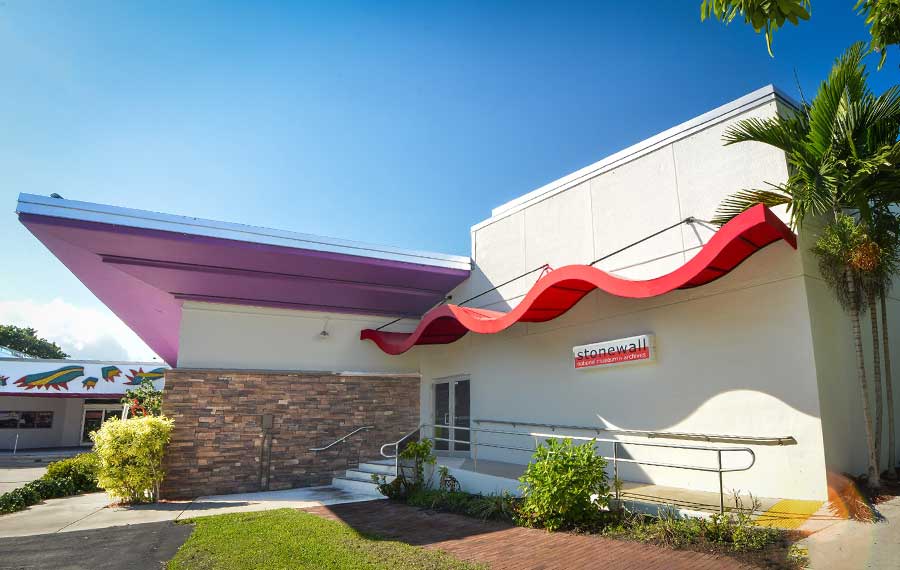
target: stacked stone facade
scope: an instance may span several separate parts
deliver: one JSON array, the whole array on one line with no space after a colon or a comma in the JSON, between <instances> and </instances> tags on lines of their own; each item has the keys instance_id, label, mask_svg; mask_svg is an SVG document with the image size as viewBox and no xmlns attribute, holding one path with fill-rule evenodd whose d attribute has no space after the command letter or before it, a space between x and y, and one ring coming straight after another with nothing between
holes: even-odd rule
<instances>
[{"instance_id":1,"label":"stacked stone facade","mask_svg":"<svg viewBox=\"0 0 900 570\"><path fill-rule=\"evenodd\" d=\"M161 488L162 498L191 498L204 495L274 490L327 484L332 477L358 461L377 458L381 444L396 440L416 427L419 421L419 378L406 376L361 376L320 373L175 369L167 371L162 412L174 420L175 426L165 460L166 477ZM358 427L367 425L375 426L371 431L363 432L326 451L313 452L309 449L326 445ZM271 413L271 429L264 430L264 416Z\"/></svg>"}]
</instances>

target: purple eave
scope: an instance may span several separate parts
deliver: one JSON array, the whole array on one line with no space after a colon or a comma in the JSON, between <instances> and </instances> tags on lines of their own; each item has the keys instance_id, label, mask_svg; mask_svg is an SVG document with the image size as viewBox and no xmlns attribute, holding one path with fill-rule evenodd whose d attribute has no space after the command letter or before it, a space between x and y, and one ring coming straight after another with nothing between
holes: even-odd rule
<instances>
[{"instance_id":1,"label":"purple eave","mask_svg":"<svg viewBox=\"0 0 900 570\"><path fill-rule=\"evenodd\" d=\"M29 213L20 196L19 219L71 272L150 346L168 365L177 366L182 302L187 300L206 302L395 317L418 318L471 274L458 259L455 264L423 258L423 263L293 247L177 231L168 231L130 225ZM118 209L103 205L106 211ZM115 222L116 216L105 216Z\"/></svg>"}]
</instances>

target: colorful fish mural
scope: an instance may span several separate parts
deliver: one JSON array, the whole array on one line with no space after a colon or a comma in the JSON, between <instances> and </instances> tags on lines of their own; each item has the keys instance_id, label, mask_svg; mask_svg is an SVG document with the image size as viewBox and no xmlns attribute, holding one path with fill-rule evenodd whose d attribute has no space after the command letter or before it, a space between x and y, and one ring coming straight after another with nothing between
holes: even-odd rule
<instances>
[{"instance_id":1,"label":"colorful fish mural","mask_svg":"<svg viewBox=\"0 0 900 570\"><path fill-rule=\"evenodd\" d=\"M104 366L101 370L101 375L104 380L108 382L114 382L116 378L122 374L121 370L115 366Z\"/></svg>"},{"instance_id":2,"label":"colorful fish mural","mask_svg":"<svg viewBox=\"0 0 900 570\"><path fill-rule=\"evenodd\" d=\"M9 378L6 376L0 375L0 387L5 387Z\"/></svg>"},{"instance_id":3,"label":"colorful fish mural","mask_svg":"<svg viewBox=\"0 0 900 570\"><path fill-rule=\"evenodd\" d=\"M86 389L93 389L97 384L99 380L95 377L86 377L82 382L82 386Z\"/></svg>"},{"instance_id":4,"label":"colorful fish mural","mask_svg":"<svg viewBox=\"0 0 900 570\"><path fill-rule=\"evenodd\" d=\"M153 370L145 372L141 368L138 370L131 369L131 376L126 376L130 381L123 384L135 386L140 385L145 380L154 380L163 379L166 368L157 368Z\"/></svg>"},{"instance_id":5,"label":"colorful fish mural","mask_svg":"<svg viewBox=\"0 0 900 570\"><path fill-rule=\"evenodd\" d=\"M31 374L23 377L15 381L15 385L19 386L27 390L44 388L49 391L51 387L58 391L62 388L68 391L68 382L84 375L84 366L65 366L53 371Z\"/></svg>"}]
</instances>

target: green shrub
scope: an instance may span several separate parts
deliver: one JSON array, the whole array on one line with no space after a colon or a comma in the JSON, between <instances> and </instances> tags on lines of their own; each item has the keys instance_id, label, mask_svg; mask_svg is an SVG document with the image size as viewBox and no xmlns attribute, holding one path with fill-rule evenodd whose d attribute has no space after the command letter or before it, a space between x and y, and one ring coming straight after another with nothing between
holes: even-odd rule
<instances>
[{"instance_id":1,"label":"green shrub","mask_svg":"<svg viewBox=\"0 0 900 570\"><path fill-rule=\"evenodd\" d=\"M727 512L713 515L707 520L701 520L700 524L708 541L726 545L735 551L750 551L761 550L778 539L779 533L775 528L755 526L753 519L753 512L759 510L760 502L750 494L751 506L746 508L739 494L735 492L733 496L734 508Z\"/></svg>"},{"instance_id":2,"label":"green shrub","mask_svg":"<svg viewBox=\"0 0 900 570\"><path fill-rule=\"evenodd\" d=\"M516 518L518 499L512 496L507 490L498 495L477 496L477 500L472 502L466 514L485 520L491 520L512 521Z\"/></svg>"},{"instance_id":3,"label":"green shrub","mask_svg":"<svg viewBox=\"0 0 900 570\"><path fill-rule=\"evenodd\" d=\"M419 491L430 487L431 481L431 474L425 475L425 466L433 466L436 462L436 457L432 452L433 442L427 438L420 441L411 441L400 453L398 458L399 473L393 481L387 483L387 476L379 474L373 474L371 478L376 484L380 492L387 497L393 499L403 499Z\"/></svg>"},{"instance_id":4,"label":"green shrub","mask_svg":"<svg viewBox=\"0 0 900 570\"><path fill-rule=\"evenodd\" d=\"M49 464L45 475L39 479L27 483L0 496L0 513L9 513L19 511L44 500L74 495L85 492L93 492L97 490L97 481L96 477L97 459L93 453L85 453Z\"/></svg>"},{"instance_id":5,"label":"green shrub","mask_svg":"<svg viewBox=\"0 0 900 570\"><path fill-rule=\"evenodd\" d=\"M594 440L575 446L570 438L561 440L549 439L538 447L531 462L520 480L524 498L518 512L518 519L521 524L553 530L591 525L597 521L601 508L608 505L610 491L605 470L606 461L594 453Z\"/></svg>"},{"instance_id":6,"label":"green shrub","mask_svg":"<svg viewBox=\"0 0 900 570\"><path fill-rule=\"evenodd\" d=\"M459 491L452 491L428 489L420 489L409 494L405 501L408 505L416 507L449 512L480 518L484 520L512 520L515 509L515 498L508 493L487 496Z\"/></svg>"},{"instance_id":7,"label":"green shrub","mask_svg":"<svg viewBox=\"0 0 900 570\"><path fill-rule=\"evenodd\" d=\"M43 500L39 486L33 484L36 482L31 482L3 494L0 498L0 513L10 513L22 510Z\"/></svg>"},{"instance_id":8,"label":"green shrub","mask_svg":"<svg viewBox=\"0 0 900 570\"><path fill-rule=\"evenodd\" d=\"M97 481L97 476L99 465L99 459L95 453L84 453L49 464L43 479L68 479L72 481L77 493L86 492L94 492L98 490Z\"/></svg>"},{"instance_id":9,"label":"green shrub","mask_svg":"<svg viewBox=\"0 0 900 570\"><path fill-rule=\"evenodd\" d=\"M162 458L169 440L173 421L161 416L132 417L126 420L114 418L103 423L99 429L91 434L99 461L98 484L112 496L128 503L153 502L158 498L158 487L164 476L162 465Z\"/></svg>"},{"instance_id":10,"label":"green shrub","mask_svg":"<svg viewBox=\"0 0 900 570\"><path fill-rule=\"evenodd\" d=\"M130 415L134 416L141 415L161 415L162 401L162 391L156 389L152 380L144 379L138 386L126 392L120 400L122 404L130 406Z\"/></svg>"},{"instance_id":11,"label":"green shrub","mask_svg":"<svg viewBox=\"0 0 900 570\"><path fill-rule=\"evenodd\" d=\"M410 441L399 455L400 463L400 473L409 483L412 487L417 488L427 487L431 477L426 478L425 471L425 467L435 465L436 461L436 456L432 453L433 443L431 440L426 438L419 441Z\"/></svg>"},{"instance_id":12,"label":"green shrub","mask_svg":"<svg viewBox=\"0 0 900 570\"><path fill-rule=\"evenodd\" d=\"M680 517L673 508L665 508L656 517L626 512L610 514L619 517L617 521L603 529L603 533L612 537L633 539L678 548L696 545L707 545L727 551L745 552L762 550L779 541L783 533L775 528L756 526L753 521L752 513L759 508L759 502L752 498L752 507L745 507L740 497L735 493L734 508L724 513L711 515L707 518Z\"/></svg>"}]
</instances>

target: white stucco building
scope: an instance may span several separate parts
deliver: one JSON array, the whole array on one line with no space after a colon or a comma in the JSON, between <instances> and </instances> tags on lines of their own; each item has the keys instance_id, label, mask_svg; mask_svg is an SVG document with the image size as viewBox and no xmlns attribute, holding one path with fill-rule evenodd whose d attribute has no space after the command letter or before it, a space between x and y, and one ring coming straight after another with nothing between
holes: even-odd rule
<instances>
[{"instance_id":1,"label":"white stucco building","mask_svg":"<svg viewBox=\"0 0 900 570\"><path fill-rule=\"evenodd\" d=\"M722 145L723 132L737 120L789 111L793 103L773 87L763 88L498 206L471 230L470 258L388 248L279 231L26 195L20 197L18 210L23 223L176 370L221 370L224 378L249 370L259 378L286 371L419 377L421 424L448 424L482 431L455 430L457 442L438 443L465 485L473 456L502 476L529 462L528 448L536 438L495 432L564 433L630 442L749 449L722 453L723 468L753 467L724 474L724 486L768 497L823 500L827 497L827 471L861 473L866 465L860 397L853 365L849 323L817 273L806 236L790 234L782 222L761 210L739 230L717 229L706 223L724 197L739 190L784 181L788 168L784 153L761 144ZM623 444L614 453L640 462L619 465L622 479L717 492L719 473L671 468L647 463L678 463L717 469L717 452ZM572 348L647 334L653 359L576 368ZM568 289L578 300L569 307L553 307L537 291L551 283L558 302ZM98 251L103 232L119 234L121 251ZM892 323L900 322L896 293L891 296ZM566 271L577 271L578 279L559 282ZM900 331L891 329L893 342L900 343ZM611 442L597 448L611 456ZM540 323L539 311L554 315ZM128 301L140 295L141 309Z\"/></svg>"},{"instance_id":2,"label":"white stucco building","mask_svg":"<svg viewBox=\"0 0 900 570\"><path fill-rule=\"evenodd\" d=\"M123 410L122 397L146 379L152 381L158 390L164 387L164 375L168 367L159 362L138 362L43 359L27 357L14 351L0 354L0 451L15 451L36 449L91 446L90 433L95 430L108 418L121 416Z\"/></svg>"}]
</instances>

